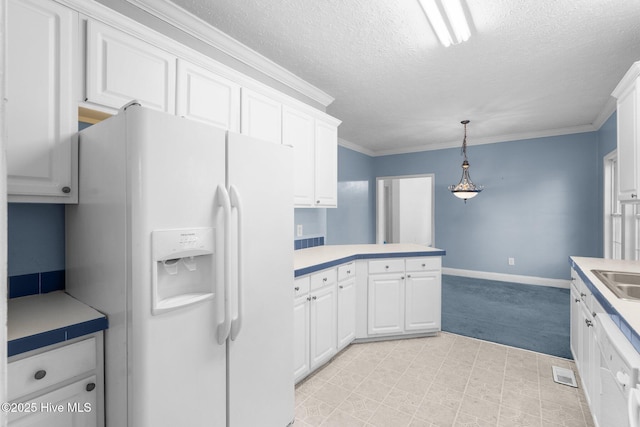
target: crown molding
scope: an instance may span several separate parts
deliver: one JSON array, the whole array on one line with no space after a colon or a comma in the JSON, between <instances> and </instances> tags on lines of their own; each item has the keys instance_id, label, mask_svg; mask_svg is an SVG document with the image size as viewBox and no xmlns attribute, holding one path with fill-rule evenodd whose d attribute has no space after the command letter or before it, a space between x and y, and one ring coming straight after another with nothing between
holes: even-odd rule
<instances>
[{"instance_id":1,"label":"crown molding","mask_svg":"<svg viewBox=\"0 0 640 427\"><path fill-rule=\"evenodd\" d=\"M511 142L515 141L565 135L598 131L592 124L532 132L528 132L509 134L480 138L474 138L471 142L467 142L467 146L477 145L481 145L504 142ZM394 149L374 150L372 156L376 157L389 155L404 154L426 151L431 151L452 148L459 148L461 144L461 140L454 141Z\"/></svg>"},{"instance_id":2,"label":"crown molding","mask_svg":"<svg viewBox=\"0 0 640 427\"><path fill-rule=\"evenodd\" d=\"M611 116L615 112L617 108L617 102L615 98L609 97L602 110L596 118L593 123L595 130L599 130L602 126Z\"/></svg>"},{"instance_id":3,"label":"crown molding","mask_svg":"<svg viewBox=\"0 0 640 427\"><path fill-rule=\"evenodd\" d=\"M190 35L206 43L239 61L280 82L326 107L334 101L333 97L302 79L279 65L219 30L210 24L178 6L168 0L125 0L128 2Z\"/></svg>"},{"instance_id":4,"label":"crown molding","mask_svg":"<svg viewBox=\"0 0 640 427\"><path fill-rule=\"evenodd\" d=\"M640 75L640 61L636 61L638 62L633 63L630 68L626 73L613 91L611 95L618 99L636 80Z\"/></svg>"},{"instance_id":5,"label":"crown molding","mask_svg":"<svg viewBox=\"0 0 640 427\"><path fill-rule=\"evenodd\" d=\"M351 142L341 138L338 138L338 144L343 147L360 153L372 157L376 156L375 151L374 151L360 145Z\"/></svg>"}]
</instances>

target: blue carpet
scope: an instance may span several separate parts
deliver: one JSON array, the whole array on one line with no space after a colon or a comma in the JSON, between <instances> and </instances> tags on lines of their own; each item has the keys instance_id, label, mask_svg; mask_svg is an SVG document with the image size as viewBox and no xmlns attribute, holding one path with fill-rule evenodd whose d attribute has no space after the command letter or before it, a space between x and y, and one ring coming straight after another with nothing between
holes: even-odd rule
<instances>
[{"instance_id":1,"label":"blue carpet","mask_svg":"<svg viewBox=\"0 0 640 427\"><path fill-rule=\"evenodd\" d=\"M572 359L570 348L570 294L568 289L503 282L447 275L442 275L442 330L453 333L530 350L551 355Z\"/></svg>"}]
</instances>

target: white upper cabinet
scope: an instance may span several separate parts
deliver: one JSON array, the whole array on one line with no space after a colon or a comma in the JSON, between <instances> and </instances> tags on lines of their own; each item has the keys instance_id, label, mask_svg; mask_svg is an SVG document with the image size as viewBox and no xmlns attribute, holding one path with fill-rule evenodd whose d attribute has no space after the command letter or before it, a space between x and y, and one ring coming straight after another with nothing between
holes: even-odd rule
<instances>
[{"instance_id":1,"label":"white upper cabinet","mask_svg":"<svg viewBox=\"0 0 640 427\"><path fill-rule=\"evenodd\" d=\"M294 147L294 206L299 207L337 207L337 125L314 117L307 113L284 105L282 119L282 143Z\"/></svg>"},{"instance_id":2,"label":"white upper cabinet","mask_svg":"<svg viewBox=\"0 0 640 427\"><path fill-rule=\"evenodd\" d=\"M640 89L640 62L636 62L627 73L611 95L617 98L617 149L619 190L618 199L623 202L639 202L640 180L640 97L638 93Z\"/></svg>"},{"instance_id":3,"label":"white upper cabinet","mask_svg":"<svg viewBox=\"0 0 640 427\"><path fill-rule=\"evenodd\" d=\"M314 150L315 128L315 119L306 113L284 105L283 112L282 143L293 147L294 153L293 157L294 165L294 205L307 207L314 205L314 183L315 155Z\"/></svg>"},{"instance_id":4,"label":"white upper cabinet","mask_svg":"<svg viewBox=\"0 0 640 427\"><path fill-rule=\"evenodd\" d=\"M184 60L179 59L178 63L176 111L177 115L190 119L214 125L223 129L239 132L240 128L240 89L239 85L208 70Z\"/></svg>"},{"instance_id":5,"label":"white upper cabinet","mask_svg":"<svg viewBox=\"0 0 640 427\"><path fill-rule=\"evenodd\" d=\"M315 144L316 167L315 170L315 205L319 207L337 207L337 126L316 119Z\"/></svg>"},{"instance_id":6,"label":"white upper cabinet","mask_svg":"<svg viewBox=\"0 0 640 427\"><path fill-rule=\"evenodd\" d=\"M256 138L275 143L280 144L282 140L282 104L266 96L248 89L243 88L241 100L241 133Z\"/></svg>"},{"instance_id":7,"label":"white upper cabinet","mask_svg":"<svg viewBox=\"0 0 640 427\"><path fill-rule=\"evenodd\" d=\"M72 146L72 139L77 129L77 99L75 85L77 78L77 13L57 3L39 0L9 0L7 8L7 97L6 110L8 141L7 148L7 166L9 202L72 203L77 201L77 153Z\"/></svg>"},{"instance_id":8,"label":"white upper cabinet","mask_svg":"<svg viewBox=\"0 0 640 427\"><path fill-rule=\"evenodd\" d=\"M114 108L118 108L135 99L146 107L173 114L175 110L176 64L176 57L143 41L101 23L89 20L87 30L87 60L86 91L87 101L93 103Z\"/></svg>"}]
</instances>

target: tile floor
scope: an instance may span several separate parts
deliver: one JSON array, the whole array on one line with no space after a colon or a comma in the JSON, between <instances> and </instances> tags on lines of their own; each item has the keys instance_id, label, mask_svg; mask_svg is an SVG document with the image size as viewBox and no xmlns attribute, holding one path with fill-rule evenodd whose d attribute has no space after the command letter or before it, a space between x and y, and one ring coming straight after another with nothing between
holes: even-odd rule
<instances>
[{"instance_id":1,"label":"tile floor","mask_svg":"<svg viewBox=\"0 0 640 427\"><path fill-rule=\"evenodd\" d=\"M357 344L348 347L323 368L296 386L296 417L294 426L329 426L342 427L359 426L400 427L473 426L526 427L592 427L593 423L582 390L556 384L552 378L552 365L576 369L572 361L443 332L436 337Z\"/></svg>"}]
</instances>

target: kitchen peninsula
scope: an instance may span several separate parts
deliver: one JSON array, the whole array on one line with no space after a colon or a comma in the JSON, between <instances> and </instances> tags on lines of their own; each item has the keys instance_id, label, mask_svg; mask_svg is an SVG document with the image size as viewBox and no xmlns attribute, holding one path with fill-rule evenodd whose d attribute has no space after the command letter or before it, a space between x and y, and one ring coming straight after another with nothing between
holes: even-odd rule
<instances>
[{"instance_id":1,"label":"kitchen peninsula","mask_svg":"<svg viewBox=\"0 0 640 427\"><path fill-rule=\"evenodd\" d=\"M361 245L327 245L294 251L294 258L294 373L297 382L327 362L338 352L352 342L357 342L432 335L441 330L441 257L447 253L443 250L415 244L365 244Z\"/></svg>"}]
</instances>

